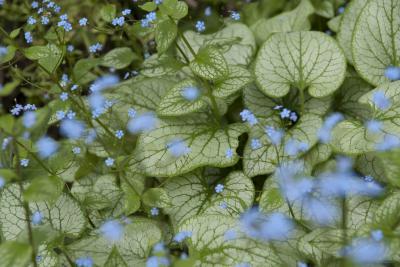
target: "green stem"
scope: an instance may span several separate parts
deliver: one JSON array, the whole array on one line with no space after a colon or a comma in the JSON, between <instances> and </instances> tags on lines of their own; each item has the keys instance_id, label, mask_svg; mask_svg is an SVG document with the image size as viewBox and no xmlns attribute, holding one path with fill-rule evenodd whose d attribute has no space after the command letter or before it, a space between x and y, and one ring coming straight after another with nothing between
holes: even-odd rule
<instances>
[{"instance_id":1,"label":"green stem","mask_svg":"<svg viewBox=\"0 0 400 267\"><path fill-rule=\"evenodd\" d=\"M36 251L34 243L32 227L30 222L31 222L29 205L26 201L22 199L22 203L25 215L26 223L27 223L28 237L29 242L32 248L31 259L32 263L34 267L37 267L36 256ZM19 187L22 195L24 190L23 188L20 167L20 158L17 143L15 135L13 138L13 144L16 160L16 164L15 162L17 175L19 177L18 182Z\"/></svg>"},{"instance_id":2,"label":"green stem","mask_svg":"<svg viewBox=\"0 0 400 267\"><path fill-rule=\"evenodd\" d=\"M347 206L346 197L343 197L342 202L342 225L341 225L343 233L342 234L342 245L344 248L347 244L347 238L348 240L347 233ZM347 266L347 262L345 256L341 258L341 265L342 267L346 267Z\"/></svg>"},{"instance_id":3,"label":"green stem","mask_svg":"<svg viewBox=\"0 0 400 267\"><path fill-rule=\"evenodd\" d=\"M180 36L185 44L188 48L194 58L196 57L196 54L194 50L184 35L185 34L182 34L179 30L178 32L179 36Z\"/></svg>"},{"instance_id":4,"label":"green stem","mask_svg":"<svg viewBox=\"0 0 400 267\"><path fill-rule=\"evenodd\" d=\"M300 112L301 110L300 114L303 115L304 113L304 108L305 102L304 91L303 89L299 89L300 105Z\"/></svg>"}]
</instances>

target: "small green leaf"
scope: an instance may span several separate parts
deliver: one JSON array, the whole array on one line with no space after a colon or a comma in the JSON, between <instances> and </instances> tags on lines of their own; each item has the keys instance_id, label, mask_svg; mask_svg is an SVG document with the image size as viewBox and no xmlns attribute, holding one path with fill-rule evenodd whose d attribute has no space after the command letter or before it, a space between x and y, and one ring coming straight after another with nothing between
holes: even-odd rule
<instances>
[{"instance_id":1,"label":"small green leaf","mask_svg":"<svg viewBox=\"0 0 400 267\"><path fill-rule=\"evenodd\" d=\"M15 29L12 31L11 32L9 35L9 37L12 39L16 39L14 38L18 37L19 34L21 30L21 28L16 28L18 29Z\"/></svg>"},{"instance_id":2,"label":"small green leaf","mask_svg":"<svg viewBox=\"0 0 400 267\"><path fill-rule=\"evenodd\" d=\"M132 189L132 188L128 186L127 186L122 187L122 188L124 192L124 210L126 215L132 214L133 213L137 211L140 207L140 197L137 192Z\"/></svg>"},{"instance_id":3,"label":"small green leaf","mask_svg":"<svg viewBox=\"0 0 400 267\"><path fill-rule=\"evenodd\" d=\"M224 98L228 97L236 93L242 89L246 85L250 83L253 79L252 74L245 68L237 66L231 66L229 69L229 73L227 77L223 80L216 83L213 92L214 97Z\"/></svg>"},{"instance_id":4,"label":"small green leaf","mask_svg":"<svg viewBox=\"0 0 400 267\"><path fill-rule=\"evenodd\" d=\"M162 177L165 176L174 176L188 172L196 168L207 165L219 167L225 167L234 165L239 159L238 155L235 152L239 144L238 137L248 129L244 124L233 124L229 125L225 128L218 129L199 118L188 118L186 119L180 119L162 120L156 129L142 134L139 138L135 152L135 160L138 170L150 176ZM189 153L177 157L168 151L167 144L179 137L189 147ZM227 151L233 152L232 156L227 157Z\"/></svg>"},{"instance_id":5,"label":"small green leaf","mask_svg":"<svg viewBox=\"0 0 400 267\"><path fill-rule=\"evenodd\" d=\"M394 149L396 150L379 153L377 156L381 161L385 175L389 183L397 187L400 187L400 152L398 149Z\"/></svg>"},{"instance_id":6,"label":"small green leaf","mask_svg":"<svg viewBox=\"0 0 400 267\"><path fill-rule=\"evenodd\" d=\"M142 199L143 203L151 207L156 207L163 208L167 207L171 205L171 201L167 193L164 189L160 188L151 188L144 192L143 196L142 194Z\"/></svg>"},{"instance_id":7,"label":"small green leaf","mask_svg":"<svg viewBox=\"0 0 400 267\"><path fill-rule=\"evenodd\" d=\"M59 177L55 176L51 176L47 177L40 177L33 179L31 183L25 191L24 190L23 196L25 200L30 202L37 201L48 201L51 203L58 199L59 196L61 195L64 184Z\"/></svg>"},{"instance_id":8,"label":"small green leaf","mask_svg":"<svg viewBox=\"0 0 400 267\"><path fill-rule=\"evenodd\" d=\"M18 49L14 46L10 45L8 46L7 47L7 53L4 55L0 57L0 63L5 63L13 59L17 50Z\"/></svg>"},{"instance_id":9,"label":"small green leaf","mask_svg":"<svg viewBox=\"0 0 400 267\"><path fill-rule=\"evenodd\" d=\"M33 46L28 48L24 50L24 53L27 58L31 60L38 60L39 65L43 67L47 72L52 73L56 70L63 60L64 54L63 50L55 44L50 44L50 43L45 46Z\"/></svg>"},{"instance_id":10,"label":"small green leaf","mask_svg":"<svg viewBox=\"0 0 400 267\"><path fill-rule=\"evenodd\" d=\"M22 243L7 241L9 242L5 242L0 245L0 255L1 261L0 266L5 267L20 267L27 266L30 260L32 252L32 249L30 245Z\"/></svg>"},{"instance_id":11,"label":"small green leaf","mask_svg":"<svg viewBox=\"0 0 400 267\"><path fill-rule=\"evenodd\" d=\"M91 59L87 58L89 59L80 59L75 65L73 69L73 76L74 82L81 84L87 83L96 78L96 76L89 71L94 68L101 63L101 59L100 59L95 58Z\"/></svg>"},{"instance_id":12,"label":"small green leaf","mask_svg":"<svg viewBox=\"0 0 400 267\"><path fill-rule=\"evenodd\" d=\"M15 80L11 82L4 85L0 90L0 96L2 97L7 96L12 93L13 90L19 85L21 81L19 80Z\"/></svg>"},{"instance_id":13,"label":"small green leaf","mask_svg":"<svg viewBox=\"0 0 400 267\"><path fill-rule=\"evenodd\" d=\"M156 10L157 6L155 3L156 2L151 1L149 2L147 2L139 6L141 9L146 11L149 12Z\"/></svg>"},{"instance_id":14,"label":"small green leaf","mask_svg":"<svg viewBox=\"0 0 400 267\"><path fill-rule=\"evenodd\" d=\"M122 69L129 66L133 60L137 59L138 57L137 56L130 48L126 47L119 47L121 48L116 48L110 51L105 55L104 56L101 61L101 65L107 67L118 69ZM95 61L93 60L93 62L97 62Z\"/></svg>"},{"instance_id":15,"label":"small green leaf","mask_svg":"<svg viewBox=\"0 0 400 267\"><path fill-rule=\"evenodd\" d=\"M226 77L229 72L227 63L224 58L222 53L215 47L209 46L200 49L196 55L196 58L190 63L190 67L193 72L197 75L205 79L215 81L220 80Z\"/></svg>"},{"instance_id":16,"label":"small green leaf","mask_svg":"<svg viewBox=\"0 0 400 267\"><path fill-rule=\"evenodd\" d=\"M343 16L341 15L339 15L335 17L330 20L329 20L327 24L330 30L336 33L337 32L339 31L340 24L342 20Z\"/></svg>"},{"instance_id":17,"label":"small green leaf","mask_svg":"<svg viewBox=\"0 0 400 267\"><path fill-rule=\"evenodd\" d=\"M331 18L335 15L334 4L330 1L332 0L311 0L311 1L315 8L315 13L319 15L320 16L327 18Z\"/></svg>"},{"instance_id":18,"label":"small green leaf","mask_svg":"<svg viewBox=\"0 0 400 267\"><path fill-rule=\"evenodd\" d=\"M196 32L192 31L186 31L184 34L190 45L194 50L197 53L200 48L208 45L223 46L223 54L226 61L229 65L248 65L251 61L253 56L256 51L256 43L252 32L247 26L241 23L233 23L215 33L206 35L200 35ZM186 56L192 61L193 57L189 50L180 39L180 46L183 50ZM231 41L235 41L233 45Z\"/></svg>"},{"instance_id":19,"label":"small green leaf","mask_svg":"<svg viewBox=\"0 0 400 267\"><path fill-rule=\"evenodd\" d=\"M340 86L343 81L345 76L346 64L345 59L341 50L332 38L320 32L294 32L290 33L278 33L269 38L260 49L255 65L255 72L256 80L264 93L273 97L282 97L289 93L291 86L301 90L308 88L309 94L314 97L322 97L330 95Z\"/></svg>"},{"instance_id":20,"label":"small green leaf","mask_svg":"<svg viewBox=\"0 0 400 267\"><path fill-rule=\"evenodd\" d=\"M188 13L188 6L184 1L170 0L164 0L160 6L160 8L161 12L172 17L173 18L179 20L186 16Z\"/></svg>"},{"instance_id":21,"label":"small green leaf","mask_svg":"<svg viewBox=\"0 0 400 267\"><path fill-rule=\"evenodd\" d=\"M214 186L210 188L209 181L216 175L212 173L207 174L206 170L200 170L168 180L165 184L164 187L171 200L171 205L165 209L165 212L170 215L173 222L177 224L193 216L203 214L220 214L233 216L237 216L251 207L255 195L253 183L250 178L238 171L230 173L225 179L218 181L219 184L223 184L225 189L220 193L215 193Z\"/></svg>"},{"instance_id":22,"label":"small green leaf","mask_svg":"<svg viewBox=\"0 0 400 267\"><path fill-rule=\"evenodd\" d=\"M107 22L111 22L116 16L116 6L112 4L107 4L102 7L100 11L100 16L103 20Z\"/></svg>"},{"instance_id":23,"label":"small green leaf","mask_svg":"<svg viewBox=\"0 0 400 267\"><path fill-rule=\"evenodd\" d=\"M184 115L203 110L207 107L207 104L205 96L202 96L202 91L197 83L193 80L189 79L178 83L172 88L168 92L163 98L160 103L157 112L161 116L177 116ZM192 89L197 90L198 95L194 100L185 98L185 90Z\"/></svg>"},{"instance_id":24,"label":"small green leaf","mask_svg":"<svg viewBox=\"0 0 400 267\"><path fill-rule=\"evenodd\" d=\"M161 54L168 50L168 49L173 43L174 42L177 35L178 29L176 24L173 20L169 18L165 18L160 21L157 22L155 30L155 40L157 44L157 50L159 54Z\"/></svg>"},{"instance_id":25,"label":"small green leaf","mask_svg":"<svg viewBox=\"0 0 400 267\"><path fill-rule=\"evenodd\" d=\"M357 20L353 34L352 45L352 49L354 64L357 71L365 80L374 85L377 86L388 81L384 74L387 67L399 65L400 37L400 31L397 30L400 26L400 1L398 0L372 0L367 3L363 9Z\"/></svg>"}]
</instances>

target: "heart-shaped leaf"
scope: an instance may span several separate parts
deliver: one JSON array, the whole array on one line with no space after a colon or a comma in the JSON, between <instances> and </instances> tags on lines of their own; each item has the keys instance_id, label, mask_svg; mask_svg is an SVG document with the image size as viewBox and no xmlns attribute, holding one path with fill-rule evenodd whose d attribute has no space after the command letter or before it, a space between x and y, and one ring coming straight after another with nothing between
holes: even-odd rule
<instances>
[{"instance_id":1,"label":"heart-shaped leaf","mask_svg":"<svg viewBox=\"0 0 400 267\"><path fill-rule=\"evenodd\" d=\"M279 33L275 34L268 39L260 49L255 64L255 72L256 80L261 89L264 93L273 97L282 97L289 93L292 86L300 90L304 90L308 88L308 93L314 97L322 97L330 95L340 86L344 79L346 67L345 59L341 50L332 38L320 32L292 32L290 33Z\"/></svg>"}]
</instances>

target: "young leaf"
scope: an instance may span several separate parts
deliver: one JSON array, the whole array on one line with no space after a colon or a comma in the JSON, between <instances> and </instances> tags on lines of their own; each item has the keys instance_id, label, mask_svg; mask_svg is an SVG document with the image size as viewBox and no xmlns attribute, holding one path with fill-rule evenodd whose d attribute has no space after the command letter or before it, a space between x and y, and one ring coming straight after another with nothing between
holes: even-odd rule
<instances>
[{"instance_id":1,"label":"young leaf","mask_svg":"<svg viewBox=\"0 0 400 267\"><path fill-rule=\"evenodd\" d=\"M27 266L29 262L31 257L32 249L30 245L24 243L8 241L1 244L0 247L1 266L8 267L16 267Z\"/></svg>"},{"instance_id":2,"label":"young leaf","mask_svg":"<svg viewBox=\"0 0 400 267\"><path fill-rule=\"evenodd\" d=\"M143 203L151 207L154 207L165 208L171 205L171 201L170 198L165 190L161 188L151 188L144 192L142 196Z\"/></svg>"},{"instance_id":3,"label":"young leaf","mask_svg":"<svg viewBox=\"0 0 400 267\"><path fill-rule=\"evenodd\" d=\"M239 158L235 151L239 143L237 138L248 129L244 124L232 124L224 128L219 129L212 125L208 124L203 120L198 118L189 118L187 119L178 119L162 120L157 128L149 132L142 134L139 138L135 152L135 162L140 171L150 176L162 177L165 176L174 176L186 173L199 167L208 165L210 166L223 167L232 166L237 162ZM185 149L185 153L177 157L168 149L168 145L177 138L182 139L182 144L186 144L188 149Z\"/></svg>"},{"instance_id":4,"label":"young leaf","mask_svg":"<svg viewBox=\"0 0 400 267\"><path fill-rule=\"evenodd\" d=\"M89 58L85 59L81 59L77 62L73 68L73 74L72 72L74 82L80 84L84 84L93 80L97 77L89 71L91 71L91 70L101 63L101 59L94 58L92 59Z\"/></svg>"},{"instance_id":5,"label":"young leaf","mask_svg":"<svg viewBox=\"0 0 400 267\"><path fill-rule=\"evenodd\" d=\"M23 195L24 200L31 202L34 201L47 201L51 203L58 199L62 192L64 184L59 177L55 176L50 176L48 177L38 177L32 180L31 184L28 187L24 192Z\"/></svg>"},{"instance_id":6,"label":"young leaf","mask_svg":"<svg viewBox=\"0 0 400 267\"><path fill-rule=\"evenodd\" d=\"M190 63L190 67L193 72L197 75L203 78L208 80L215 81L220 80L224 78L228 75L228 66L226 62L222 53L215 47L211 46L206 46L208 47L201 48L196 55L195 59Z\"/></svg>"},{"instance_id":7,"label":"young leaf","mask_svg":"<svg viewBox=\"0 0 400 267\"><path fill-rule=\"evenodd\" d=\"M256 50L256 45L254 37L250 29L246 25L239 23L232 23L218 32L207 35L200 35L196 32L190 31L186 31L184 34L190 45L196 53L202 46L223 44L230 40L231 40L230 44L225 47L223 55L226 61L229 65L248 65L250 62ZM180 45L188 58L192 61L193 57L188 49L180 39ZM235 41L232 45L233 40Z\"/></svg>"},{"instance_id":8,"label":"young leaf","mask_svg":"<svg viewBox=\"0 0 400 267\"><path fill-rule=\"evenodd\" d=\"M100 16L103 20L107 22L111 22L116 16L116 6L112 4L106 4L108 5L104 5L100 10Z\"/></svg>"},{"instance_id":9,"label":"young leaf","mask_svg":"<svg viewBox=\"0 0 400 267\"><path fill-rule=\"evenodd\" d=\"M374 211L373 222L373 226L377 227L377 228L389 231L393 231L397 230L400 226L400 192L394 192L386 198L378 208Z\"/></svg>"},{"instance_id":10,"label":"young leaf","mask_svg":"<svg viewBox=\"0 0 400 267\"><path fill-rule=\"evenodd\" d=\"M210 187L209 179L215 175L209 174L201 170L168 180L165 184L164 187L171 200L171 205L165 209L165 212L170 215L174 223L178 224L191 217L196 215L207 214L218 214L229 215L235 217L246 210L251 207L255 193L253 184L251 180L241 172L232 172L223 180L217 183L223 184L224 187L222 193L215 193L214 187Z\"/></svg>"},{"instance_id":11,"label":"young leaf","mask_svg":"<svg viewBox=\"0 0 400 267\"><path fill-rule=\"evenodd\" d=\"M138 57L130 48L126 47L122 47L120 48L116 48L110 51L105 55L104 56L101 61L101 65L107 67L118 69L122 69L130 65L133 60L138 59Z\"/></svg>"},{"instance_id":12,"label":"young leaf","mask_svg":"<svg viewBox=\"0 0 400 267\"><path fill-rule=\"evenodd\" d=\"M202 96L203 93L198 83L193 80L189 79L178 83L172 88L168 92L162 99L159 105L157 112L160 116L177 116L184 115L203 110L207 107L207 104L205 96Z\"/></svg>"},{"instance_id":13,"label":"young leaf","mask_svg":"<svg viewBox=\"0 0 400 267\"><path fill-rule=\"evenodd\" d=\"M152 2L147 2L142 5L139 6L141 9L146 11L149 12L153 11L157 9L157 6L155 2L151 1Z\"/></svg>"},{"instance_id":14,"label":"young leaf","mask_svg":"<svg viewBox=\"0 0 400 267\"><path fill-rule=\"evenodd\" d=\"M164 0L160 6L160 10L166 15L170 16L175 19L179 20L186 16L188 13L188 6L184 1L170 0Z\"/></svg>"},{"instance_id":15,"label":"young leaf","mask_svg":"<svg viewBox=\"0 0 400 267\"><path fill-rule=\"evenodd\" d=\"M255 72L256 80L264 93L273 97L281 97L286 95L292 86L302 91L308 88L309 94L314 97L322 97L330 95L340 86L344 79L346 67L345 59L340 49L333 39L322 33L318 32L294 32L290 33L278 33L269 38L260 49L255 65Z\"/></svg>"},{"instance_id":16,"label":"young leaf","mask_svg":"<svg viewBox=\"0 0 400 267\"><path fill-rule=\"evenodd\" d=\"M64 52L61 48L54 44L49 43L45 46L33 46L26 49L25 49L24 53L27 58L31 60L38 60L38 64L44 68L47 72L52 73L54 72L61 63L64 56Z\"/></svg>"},{"instance_id":17,"label":"young leaf","mask_svg":"<svg viewBox=\"0 0 400 267\"><path fill-rule=\"evenodd\" d=\"M176 23L171 19L169 18L165 18L157 22L155 30L155 39L157 44L157 48L158 54L161 54L167 51L169 47L173 44L177 35L177 31L178 31Z\"/></svg>"},{"instance_id":18,"label":"young leaf","mask_svg":"<svg viewBox=\"0 0 400 267\"><path fill-rule=\"evenodd\" d=\"M400 34L399 30L400 24L400 0L371 0L365 7L359 16L353 33L352 46L354 65L360 75L370 83L376 86L388 81L384 74L387 67L392 66L398 66L399 62L400 40Z\"/></svg>"},{"instance_id":19,"label":"young leaf","mask_svg":"<svg viewBox=\"0 0 400 267\"><path fill-rule=\"evenodd\" d=\"M335 14L334 5L331 0L311 0L312 4L314 5L316 14L317 14L320 16L327 18L332 18L334 15Z\"/></svg>"}]
</instances>

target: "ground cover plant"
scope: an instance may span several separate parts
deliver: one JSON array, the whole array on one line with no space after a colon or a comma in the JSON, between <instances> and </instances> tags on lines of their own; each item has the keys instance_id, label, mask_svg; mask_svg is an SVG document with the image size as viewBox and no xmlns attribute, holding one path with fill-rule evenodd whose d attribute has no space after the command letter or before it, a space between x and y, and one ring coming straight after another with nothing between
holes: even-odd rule
<instances>
[{"instance_id":1,"label":"ground cover plant","mask_svg":"<svg viewBox=\"0 0 400 267\"><path fill-rule=\"evenodd\" d=\"M246 267L292 266L303 267L400 266L400 0L306 0L210 1L188 0L120 1L70 0L56 1L0 0L0 266L11 267L30 266L34 267L71 266L83 267L172 266L223 266Z\"/></svg>"}]
</instances>

